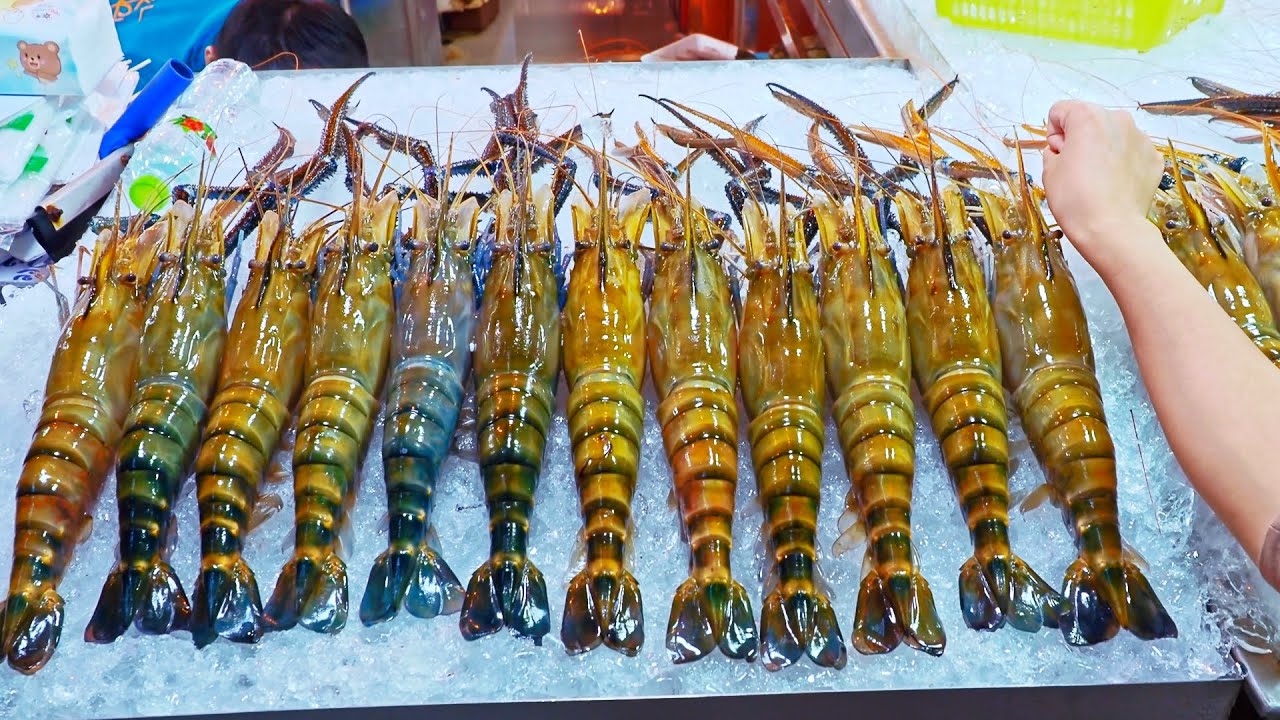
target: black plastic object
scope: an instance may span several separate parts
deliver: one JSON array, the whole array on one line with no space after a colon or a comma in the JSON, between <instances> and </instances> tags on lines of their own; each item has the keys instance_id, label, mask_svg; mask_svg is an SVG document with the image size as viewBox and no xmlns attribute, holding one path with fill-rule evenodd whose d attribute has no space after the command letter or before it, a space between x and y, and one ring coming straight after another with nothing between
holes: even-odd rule
<instances>
[{"instance_id":1,"label":"black plastic object","mask_svg":"<svg viewBox=\"0 0 1280 720\"><path fill-rule=\"evenodd\" d=\"M54 262L68 256L75 248L78 242L88 230L92 218L96 216L108 196L104 195L86 210L60 227L56 227L55 220L43 206L37 207L25 224L26 230L30 231L37 242Z\"/></svg>"}]
</instances>

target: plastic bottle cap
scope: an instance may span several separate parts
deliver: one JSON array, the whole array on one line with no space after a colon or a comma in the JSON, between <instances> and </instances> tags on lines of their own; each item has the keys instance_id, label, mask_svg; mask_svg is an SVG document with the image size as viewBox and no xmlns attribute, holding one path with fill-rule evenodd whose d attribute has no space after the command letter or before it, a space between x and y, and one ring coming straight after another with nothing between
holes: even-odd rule
<instances>
[{"instance_id":1,"label":"plastic bottle cap","mask_svg":"<svg viewBox=\"0 0 1280 720\"><path fill-rule=\"evenodd\" d=\"M134 205L140 210L154 213L164 209L170 202L170 189L167 183L155 175L142 175L132 182L128 190L128 196Z\"/></svg>"}]
</instances>

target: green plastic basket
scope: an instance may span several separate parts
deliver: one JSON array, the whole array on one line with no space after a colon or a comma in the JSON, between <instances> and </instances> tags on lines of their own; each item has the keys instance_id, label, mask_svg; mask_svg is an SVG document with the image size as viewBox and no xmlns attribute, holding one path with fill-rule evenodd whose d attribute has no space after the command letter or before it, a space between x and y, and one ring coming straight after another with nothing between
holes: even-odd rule
<instances>
[{"instance_id":1,"label":"green plastic basket","mask_svg":"<svg viewBox=\"0 0 1280 720\"><path fill-rule=\"evenodd\" d=\"M936 0L937 12L958 24L1144 51L1156 47L1200 17L1219 12L1225 0Z\"/></svg>"}]
</instances>

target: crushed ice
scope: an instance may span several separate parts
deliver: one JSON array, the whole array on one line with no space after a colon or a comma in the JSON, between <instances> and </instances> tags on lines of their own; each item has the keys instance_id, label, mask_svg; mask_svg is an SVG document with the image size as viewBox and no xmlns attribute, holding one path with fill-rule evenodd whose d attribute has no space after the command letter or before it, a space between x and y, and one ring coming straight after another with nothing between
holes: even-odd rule
<instances>
[{"instance_id":1,"label":"crushed ice","mask_svg":"<svg viewBox=\"0 0 1280 720\"><path fill-rule=\"evenodd\" d=\"M670 496L670 472L654 418L652 389L646 384L646 424L637 492L633 568L644 590L648 641L639 658L629 659L603 649L576 658L564 655L555 628L541 649L503 634L471 644L461 640L455 616L423 622L406 615L371 629L354 621L337 637L322 636L300 629L269 636L255 648L220 642L198 652L186 634L156 638L127 637L109 646L88 645L80 639L117 546L113 480L95 511L95 534L80 550L61 587L68 611L62 644L50 666L32 678L0 669L0 715L38 717L55 708L66 717L119 716L317 707L632 696L916 688L1208 680L1237 672L1226 654L1217 611L1206 611L1205 571L1233 592L1256 586L1233 543L1201 513L1162 435L1134 364L1122 318L1108 292L1078 256L1071 257L1086 307L1119 463L1122 531L1152 566L1149 577L1180 629L1180 638L1150 644L1123 634L1099 648L1070 648L1057 632L981 634L964 629L957 602L958 565L970 554L969 539L922 408L917 404L918 454L914 517L915 543L949 637L945 656L935 659L904 647L886 657L853 657L842 673L802 664L779 673L713 656L689 666L672 666L662 645L670 599L687 572L687 556ZM529 90L545 130L558 132L581 120L588 126L588 141L598 148L600 122L586 122L593 113L613 110L612 127L622 142L631 143L634 122L666 121L661 110L635 94L668 95L740 123L767 111L761 132L802 155L807 123L771 99L763 83L774 80L815 98L844 118L895 128L900 104L934 90L898 68L785 63L733 64L711 68L597 65L593 85L583 69L534 66ZM427 137L443 158L455 131L454 159L476 154L486 141L488 114L482 84L506 93L517 79L511 68L443 69L379 73L360 90L355 118L394 118L397 130ZM19 399L41 391L53 345L57 304L45 288L18 292L0 312L0 347L8 349L7 403L0 403L0 477L16 478L36 419ZM533 518L530 555L548 578L554 624L558 624L580 523L565 420L556 416ZM983 88L984 122L974 120L974 102L962 91L935 119L941 126L974 131L1000 117L1038 121L1049 100L1071 89L1087 92L1075 76L1054 87L1013 84L1010 64L977 47L961 51L958 66L966 80ZM450 565L463 577L482 561L488 546L484 498L475 462L454 454L444 463L434 520L439 546ZM830 557L848 484L829 425L820 526L822 564L844 631L850 630L862 553ZM286 125L299 137L299 155L312 150L321 124L306 99L333 100L354 76L342 73L304 73L266 81L263 117ZM384 542L385 503L378 433L373 439L353 515L354 546L347 548L352 602L362 597L368 569ZM1076 552L1058 513L1049 506L1012 517L1013 546L1034 567L1055 583ZM743 441L733 560L737 577L748 585L764 573L758 538L762 519ZM251 534L245 554L266 593L290 551L293 519L290 487L281 485L284 508ZM193 582L199 564L195 494L187 493L176 507L180 530L172 562L185 583ZM1175 73L1155 72L1156 53L1131 71L1144 97L1187 91ZM692 179L695 192L713 207L724 209L722 173L703 162ZM1023 445L1010 483L1023 496L1042 480L1031 453ZM0 567L10 565L14 497L0 494ZM1267 638L1272 632L1263 612L1237 608ZM65 293L74 290L72 259L57 277ZM1177 120L1178 137L1196 138L1195 123ZM684 155L665 141L658 149L671 159ZM320 199L341 202L335 182ZM568 238L568 213L563 213L559 231ZM395 158L392 169L404 173L408 164ZM245 152L262 153L269 137ZM579 181L586 185L586 162L580 162Z\"/></svg>"}]
</instances>

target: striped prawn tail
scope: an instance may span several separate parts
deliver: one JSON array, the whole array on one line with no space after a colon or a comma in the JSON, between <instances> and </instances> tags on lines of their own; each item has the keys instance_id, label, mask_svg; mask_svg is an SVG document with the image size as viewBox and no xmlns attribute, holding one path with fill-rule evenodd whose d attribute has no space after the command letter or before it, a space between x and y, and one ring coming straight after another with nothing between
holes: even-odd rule
<instances>
[{"instance_id":1,"label":"striped prawn tail","mask_svg":"<svg viewBox=\"0 0 1280 720\"><path fill-rule=\"evenodd\" d=\"M664 443L673 471L675 487L691 552L691 577L682 583L673 598L665 644L674 663L692 662L718 649L729 658L755 660L759 643L751 601L745 589L731 575L732 526L737 480L737 403L733 393L723 383L712 380L692 379L679 383L658 406L658 418L662 426Z\"/></svg>"},{"instance_id":2,"label":"striped prawn tail","mask_svg":"<svg viewBox=\"0 0 1280 720\"><path fill-rule=\"evenodd\" d=\"M205 647L220 636L239 643L256 643L263 636L262 604L254 573L242 557L243 545L257 498L260 479L279 440L282 428L289 418L289 408L276 395L250 383L235 383L219 391L211 407L210 417L196 461L197 491L201 532L201 572L194 587L190 627L195 645Z\"/></svg>"},{"instance_id":3,"label":"striped prawn tail","mask_svg":"<svg viewBox=\"0 0 1280 720\"><path fill-rule=\"evenodd\" d=\"M1073 645L1094 645L1114 637L1122 626L1145 641L1177 636L1177 628L1139 567L1128 556L1120 534L1114 447L1106 422L1100 388L1094 372L1086 365L1058 366L1029 377L1015 393L1027 431L1075 532L1080 555L1067 569L1062 591L1075 609L1059 626L1066 640Z\"/></svg>"},{"instance_id":4,"label":"striped prawn tail","mask_svg":"<svg viewBox=\"0 0 1280 720\"><path fill-rule=\"evenodd\" d=\"M391 382L384 423L383 457L389 512L389 545L372 566L360 611L361 621L368 626L393 618L402 606L414 617L429 618L460 611L463 591L458 579L440 555L426 543L439 468L447 455L463 397L461 380L449 363L427 358L407 360L398 367Z\"/></svg>"},{"instance_id":5,"label":"striped prawn tail","mask_svg":"<svg viewBox=\"0 0 1280 720\"><path fill-rule=\"evenodd\" d=\"M346 564L339 554L339 532L347 521L346 512L356 483L360 460L372 427L377 400L360 380L337 374L326 374L311 379L303 394L293 457L295 505L295 554L282 571L264 611L271 631L287 630L299 625L316 632L334 634L345 628L349 608Z\"/></svg>"},{"instance_id":6,"label":"striped prawn tail","mask_svg":"<svg viewBox=\"0 0 1280 720\"><path fill-rule=\"evenodd\" d=\"M1124 559L1117 563L1098 566L1082 555L1067 568L1063 591L1076 611L1062 623L1061 629L1067 641L1074 645L1091 645L1110 639L1123 627L1144 641L1178 637L1176 625L1140 568L1132 561Z\"/></svg>"},{"instance_id":7,"label":"striped prawn tail","mask_svg":"<svg viewBox=\"0 0 1280 720\"><path fill-rule=\"evenodd\" d=\"M824 429L822 419L813 406L800 403L781 403L765 408L750 424L751 444L760 497L765 513L768 536L776 564L777 586L766 596L761 612L761 653L768 670L778 670L794 663L806 655L820 667L842 668L847 660L847 651L831 602L819 587L816 568L816 531L819 503Z\"/></svg>"},{"instance_id":8,"label":"striped prawn tail","mask_svg":"<svg viewBox=\"0 0 1280 720\"><path fill-rule=\"evenodd\" d=\"M996 630L1006 625L1033 633L1046 626L1056 628L1070 613L1070 604L1010 549L1008 526L1009 495L1007 475L1008 461L1007 415L1002 388L990 373L976 369L960 369L943 376L929 388L924 397L970 531L976 555L963 564L959 581L960 601L966 624L973 629Z\"/></svg>"},{"instance_id":9,"label":"striped prawn tail","mask_svg":"<svg viewBox=\"0 0 1280 720\"><path fill-rule=\"evenodd\" d=\"M8 596L0 612L3 618L0 648L11 667L24 674L33 674L48 664L59 643L65 616L63 599L56 590L89 519L85 509L94 507L119 429L101 405L72 392L61 396L47 397L17 484L15 519L14 552Z\"/></svg>"},{"instance_id":10,"label":"striped prawn tail","mask_svg":"<svg viewBox=\"0 0 1280 720\"><path fill-rule=\"evenodd\" d=\"M546 582L542 574L527 557L529 521L551 421L554 396L549 384L524 372L499 373L485 379L477 390L477 409L480 420L478 451L489 513L491 547L490 558L475 571L467 587L460 616L460 629L465 639L476 640L506 627L538 644L551 628Z\"/></svg>"},{"instance_id":11,"label":"striped prawn tail","mask_svg":"<svg viewBox=\"0 0 1280 720\"><path fill-rule=\"evenodd\" d=\"M911 510L914 469L914 420L909 392L902 384L886 382L862 382L835 399L834 414L851 484L850 490L860 515L857 522L867 525L869 567L860 584L851 639L854 649L863 654L880 654L892 651L901 643L938 657L944 652L946 639L929 585L917 567L911 543Z\"/></svg>"},{"instance_id":12,"label":"striped prawn tail","mask_svg":"<svg viewBox=\"0 0 1280 720\"><path fill-rule=\"evenodd\" d=\"M108 577L85 635L86 642L109 643L122 636L131 623L145 634L164 634L186 629L191 615L190 604L179 579L167 560L168 544L173 528L173 510L194 450L207 407L189 383L163 380L138 385L135 405L125 425L126 431L117 455L117 492L120 535L119 562Z\"/></svg>"},{"instance_id":13,"label":"striped prawn tail","mask_svg":"<svg viewBox=\"0 0 1280 720\"><path fill-rule=\"evenodd\" d=\"M643 400L633 382L614 373L599 372L579 377L568 399L568 421L583 519L587 567L569 583L560 635L569 655L584 653L602 644L629 657L638 654L644 640L642 599L638 582L625 567L625 552L631 529L631 507L638 469L642 422Z\"/></svg>"}]
</instances>

